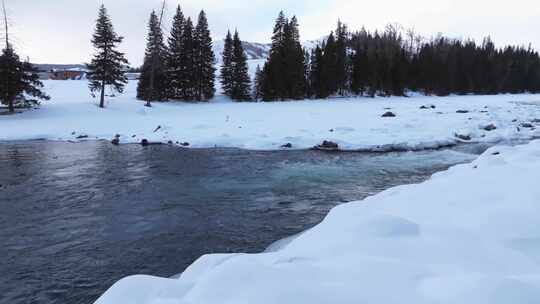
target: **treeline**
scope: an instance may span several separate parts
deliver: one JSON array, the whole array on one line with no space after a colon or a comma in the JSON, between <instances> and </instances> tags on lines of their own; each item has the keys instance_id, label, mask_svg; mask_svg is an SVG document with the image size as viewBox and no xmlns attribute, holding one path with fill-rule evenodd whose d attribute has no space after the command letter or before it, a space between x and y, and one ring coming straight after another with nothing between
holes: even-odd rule
<instances>
[{"instance_id":1,"label":"treeline","mask_svg":"<svg viewBox=\"0 0 540 304\"><path fill-rule=\"evenodd\" d=\"M190 17L185 18L179 5L174 17L170 35L166 45L161 27L161 18L153 11L148 26L149 30L146 51L140 79L137 90L137 98L148 101L147 106L152 101L162 101L170 99L204 101L211 99L215 93L214 82L216 69L214 67L215 58L212 48L212 41L205 12L201 10L197 22L195 26Z\"/></svg>"},{"instance_id":2,"label":"treeline","mask_svg":"<svg viewBox=\"0 0 540 304\"><path fill-rule=\"evenodd\" d=\"M237 101L272 101L339 96L405 96L410 90L430 95L520 93L527 92L540 93L540 58L537 52L531 48L511 46L498 49L488 37L480 45L471 40L452 39L440 36L427 41L410 30L404 34L397 26L388 26L383 32L363 30L352 32L342 23L317 46L311 50L304 49L301 43L297 17L288 18L281 11L274 26L269 57L262 68L258 67L253 82L248 73L247 59L238 31L227 33L220 72L220 81L223 94ZM195 26L190 17L186 18L178 6L169 37L165 42L160 16L153 11L150 17L145 58L137 91L137 97L148 102L171 100L206 101L214 97L215 61L206 13L201 12ZM113 48L122 40L113 32L110 20L101 17L107 13L102 6L93 43L99 51L91 66L90 80L92 89L104 91L104 85L111 85L121 91L126 80L118 72L128 62ZM104 54L116 54L118 58L106 64ZM97 78L94 73L104 74Z\"/></svg>"},{"instance_id":3,"label":"treeline","mask_svg":"<svg viewBox=\"0 0 540 304\"><path fill-rule=\"evenodd\" d=\"M396 26L390 26L382 33L365 31L349 32L346 26L339 21L336 30L308 54L303 50L304 57L300 57L301 51L298 44L297 29L286 24L281 13L277 20L270 57L259 77L262 84L260 94L265 101L357 95L368 96L405 96L407 91L415 91L430 95L469 94L484 94L540 92L540 58L537 52L531 48L508 46L501 49L496 48L489 37L480 45L471 40L464 41L443 37L439 37L426 41L409 31L405 39ZM281 37L295 37L295 41L291 42Z\"/></svg>"},{"instance_id":4,"label":"treeline","mask_svg":"<svg viewBox=\"0 0 540 304\"><path fill-rule=\"evenodd\" d=\"M207 101L215 95L215 66L216 59L212 49L212 41L205 12L201 10L195 27L190 17L185 18L180 6L178 6L167 43L164 40L164 35L161 28L161 18L153 11L150 17L148 36L144 62L141 71L141 75L137 89L137 99L146 100L148 107L152 101L180 100L187 101ZM237 101L252 101L252 96L251 80L248 71L247 58L238 31L235 31L234 36L229 31L225 39L220 77L223 94Z\"/></svg>"},{"instance_id":5,"label":"treeline","mask_svg":"<svg viewBox=\"0 0 540 304\"><path fill-rule=\"evenodd\" d=\"M364 30L351 32L344 23L338 22L337 28L314 49L307 50L302 47L297 17L288 18L281 11L274 26L269 57L262 68L258 67L253 80L249 76L246 56L238 30L226 37L219 80L224 94L237 101L271 101L340 96L404 96L410 91L442 96L452 94L540 93L540 55L530 47L508 46L498 49L488 37L480 45L472 40L452 39L440 36L426 41L411 31L404 33L395 26L389 26L382 32ZM147 101L149 107L153 101L177 100L196 101L209 101L215 94L216 62L206 14L202 10L195 25L190 17L186 17L178 6L167 40L162 30L162 14L152 12L148 25L148 35L144 61L137 90L137 98ZM116 33L106 9L101 5L92 40L95 50L91 63L87 64L89 85L92 94L100 93L100 107L105 107L105 87L109 86L113 91L123 92L127 79L128 62L118 48L124 39ZM21 61L11 46L6 29L6 47L0 55L0 99L12 112L17 105L35 104L38 99L49 99L41 90L43 86L31 64Z\"/></svg>"}]
</instances>

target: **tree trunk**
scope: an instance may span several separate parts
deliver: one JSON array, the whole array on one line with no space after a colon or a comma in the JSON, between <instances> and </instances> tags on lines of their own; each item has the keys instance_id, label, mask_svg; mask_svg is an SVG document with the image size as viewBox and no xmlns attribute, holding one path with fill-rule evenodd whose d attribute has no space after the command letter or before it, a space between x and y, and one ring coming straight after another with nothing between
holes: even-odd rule
<instances>
[{"instance_id":1,"label":"tree trunk","mask_svg":"<svg viewBox=\"0 0 540 304\"><path fill-rule=\"evenodd\" d=\"M99 106L100 108L104 108L105 92L105 82L104 80L102 81L101 90L100 104Z\"/></svg>"},{"instance_id":2,"label":"tree trunk","mask_svg":"<svg viewBox=\"0 0 540 304\"><path fill-rule=\"evenodd\" d=\"M9 99L8 104L9 112L12 113L15 111L14 106L13 98L11 99Z\"/></svg>"},{"instance_id":3,"label":"tree trunk","mask_svg":"<svg viewBox=\"0 0 540 304\"><path fill-rule=\"evenodd\" d=\"M151 107L151 101L153 101L154 97L155 76L156 57L158 57L154 54L153 53L152 58L151 74L150 81L150 93L147 99L145 106L147 107Z\"/></svg>"}]
</instances>

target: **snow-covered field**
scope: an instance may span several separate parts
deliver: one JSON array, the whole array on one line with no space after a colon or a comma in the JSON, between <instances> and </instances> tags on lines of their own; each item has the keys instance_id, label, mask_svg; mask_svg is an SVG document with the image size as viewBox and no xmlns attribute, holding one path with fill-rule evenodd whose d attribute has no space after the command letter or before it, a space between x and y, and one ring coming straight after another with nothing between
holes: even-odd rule
<instances>
[{"instance_id":1,"label":"snow-covered field","mask_svg":"<svg viewBox=\"0 0 540 304\"><path fill-rule=\"evenodd\" d=\"M540 104L540 95L511 95L450 97L374 98L360 98L264 103L234 103L220 95L209 103L185 103L179 102L155 103L153 108L145 108L142 102L135 99L136 82L130 82L124 94L107 100L106 109L97 108L97 101L89 95L86 81L45 81L46 91L52 96L52 100L43 103L40 109L16 115L0 116L0 140L40 139L61 140L75 140L83 134L90 139L111 139L118 133L122 143L139 142L143 139L157 142L190 143L192 147L234 147L250 149L279 149L283 144L291 143L293 148L310 148L326 140L334 141L345 149L385 150L395 148L422 149L453 144L460 141L455 134L471 136L471 142L495 142L505 139L529 139L540 134L533 128L520 127L524 122L536 127L540 122ZM398 116L390 119L380 117L387 111L391 111ZM498 128L492 131L482 129L490 123ZM419 109L423 105L435 105L434 109ZM458 114L457 110L466 110L470 113Z\"/></svg>"},{"instance_id":2,"label":"snow-covered field","mask_svg":"<svg viewBox=\"0 0 540 304\"><path fill-rule=\"evenodd\" d=\"M342 205L333 209L322 223L292 240L275 251L258 254L205 255L187 269L178 279L157 278L148 276L134 276L121 280L98 300L98 304L129 303L133 304L194 303L273 303L325 303L445 304L468 303L481 304L540 303L540 231L538 227L540 216L540 140L527 145L492 148L471 164L460 165L435 175L425 183L394 188L362 201Z\"/></svg>"}]
</instances>

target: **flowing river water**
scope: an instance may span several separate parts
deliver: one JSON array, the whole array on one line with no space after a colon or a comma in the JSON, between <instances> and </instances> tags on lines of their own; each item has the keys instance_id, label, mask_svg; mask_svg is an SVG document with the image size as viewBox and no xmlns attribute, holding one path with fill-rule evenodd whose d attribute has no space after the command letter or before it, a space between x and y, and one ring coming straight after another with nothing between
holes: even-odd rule
<instances>
[{"instance_id":1,"label":"flowing river water","mask_svg":"<svg viewBox=\"0 0 540 304\"><path fill-rule=\"evenodd\" d=\"M112 145L101 140L78 143L42 141L0 142L0 303L18 304L37 303L91 303L116 281L131 274L146 274L168 277L179 273L204 253L259 252L275 241L300 232L319 223L331 208L339 204L362 199L396 185L422 182L434 173L456 164L471 161L487 148L478 144L440 150L378 154L362 153L327 153L315 151L249 151L233 149L208 149L190 150L167 146Z\"/></svg>"}]
</instances>

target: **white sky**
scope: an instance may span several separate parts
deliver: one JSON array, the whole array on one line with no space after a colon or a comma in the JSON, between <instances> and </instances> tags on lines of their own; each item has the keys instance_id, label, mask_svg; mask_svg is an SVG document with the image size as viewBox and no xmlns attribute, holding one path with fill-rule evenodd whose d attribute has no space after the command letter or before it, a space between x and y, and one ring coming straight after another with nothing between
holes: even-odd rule
<instances>
[{"instance_id":1,"label":"white sky","mask_svg":"<svg viewBox=\"0 0 540 304\"><path fill-rule=\"evenodd\" d=\"M354 30L364 25L369 29L383 29L387 23L400 23L406 28L414 27L416 31L426 36L434 35L439 32L452 37L473 38L479 40L489 34L497 44L514 44L527 45L530 41L536 49L540 49L540 0L534 0L394 0L203 0L166 0L168 6L164 28L168 29L176 7L180 2L185 14L195 19L200 9L206 10L214 40L221 39L229 28L238 28L243 40L266 43L270 37L274 21L279 11L284 10L288 16L295 14L299 18L302 40L316 39L329 33L334 28L338 17ZM122 47L132 65L140 65L144 52L147 20L151 9L159 9L161 0L6 0L14 44L21 55L30 57L31 61L39 63L80 63L88 61L92 52L90 40L99 5L103 3L107 6L117 32L125 37Z\"/></svg>"}]
</instances>

